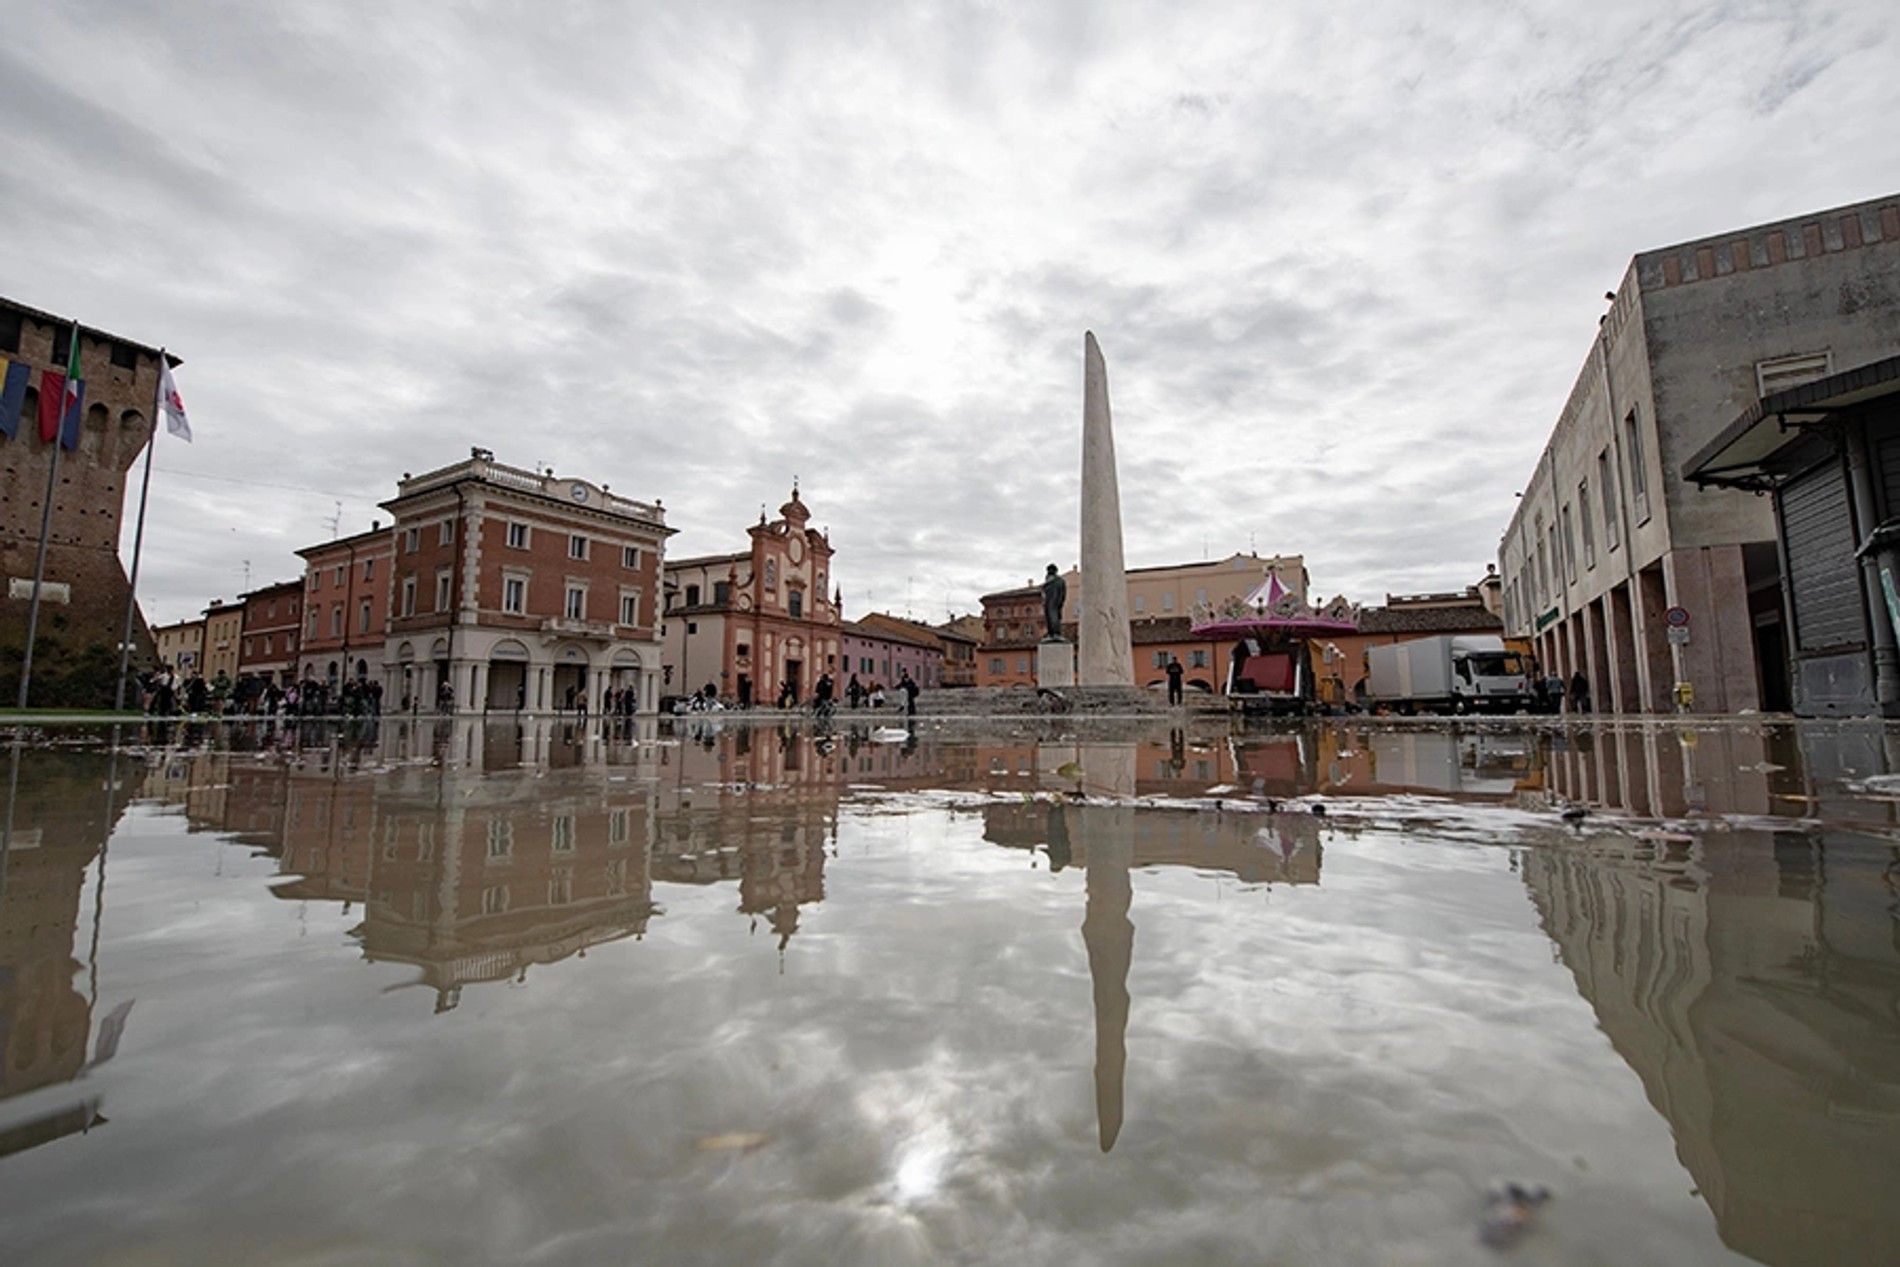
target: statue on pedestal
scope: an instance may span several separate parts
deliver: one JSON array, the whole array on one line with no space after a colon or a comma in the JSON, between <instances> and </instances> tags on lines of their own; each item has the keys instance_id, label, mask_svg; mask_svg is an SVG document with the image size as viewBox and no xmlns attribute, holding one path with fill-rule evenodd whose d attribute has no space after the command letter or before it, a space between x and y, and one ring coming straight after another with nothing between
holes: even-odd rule
<instances>
[{"instance_id":1,"label":"statue on pedestal","mask_svg":"<svg viewBox=\"0 0 1900 1267\"><path fill-rule=\"evenodd\" d=\"M1042 598L1046 631L1044 641L1062 641L1062 615L1066 600L1066 583L1052 562L1047 568L1045 579L1042 585Z\"/></svg>"}]
</instances>

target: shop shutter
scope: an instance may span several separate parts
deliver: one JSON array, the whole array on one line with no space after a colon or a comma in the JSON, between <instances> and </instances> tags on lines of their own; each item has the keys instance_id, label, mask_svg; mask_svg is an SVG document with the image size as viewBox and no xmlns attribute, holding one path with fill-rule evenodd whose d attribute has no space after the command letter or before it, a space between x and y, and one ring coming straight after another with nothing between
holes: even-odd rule
<instances>
[{"instance_id":1,"label":"shop shutter","mask_svg":"<svg viewBox=\"0 0 1900 1267\"><path fill-rule=\"evenodd\" d=\"M1789 583L1798 648L1803 652L1865 643L1864 615L1847 490L1839 458L1831 458L1782 486L1778 500L1788 561Z\"/></svg>"}]
</instances>

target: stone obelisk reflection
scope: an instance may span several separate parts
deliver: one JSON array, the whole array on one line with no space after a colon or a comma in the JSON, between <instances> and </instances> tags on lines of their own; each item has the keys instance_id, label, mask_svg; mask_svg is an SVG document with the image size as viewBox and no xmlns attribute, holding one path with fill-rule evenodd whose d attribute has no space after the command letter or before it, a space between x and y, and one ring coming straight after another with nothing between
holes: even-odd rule
<instances>
[{"instance_id":1,"label":"stone obelisk reflection","mask_svg":"<svg viewBox=\"0 0 1900 1267\"><path fill-rule=\"evenodd\" d=\"M1095 1081L1100 1147L1105 1153L1113 1147L1124 1121L1125 1035L1131 1006L1127 980L1132 960L1134 926L1129 918L1132 895L1131 875L1134 834L1134 809L1128 804L1107 805L1086 804L1067 807L1072 835L1082 843L1086 862L1086 904L1082 932L1090 968L1095 1018ZM1130 746L1087 745L1080 755L1086 793L1091 797L1131 797L1134 791L1136 748Z\"/></svg>"}]
</instances>

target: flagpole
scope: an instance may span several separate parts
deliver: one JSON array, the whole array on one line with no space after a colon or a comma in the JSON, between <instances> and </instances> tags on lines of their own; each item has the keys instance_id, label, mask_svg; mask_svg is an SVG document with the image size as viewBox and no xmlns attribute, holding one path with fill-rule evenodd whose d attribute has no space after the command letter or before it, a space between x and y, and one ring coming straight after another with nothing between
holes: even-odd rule
<instances>
[{"instance_id":1,"label":"flagpole","mask_svg":"<svg viewBox=\"0 0 1900 1267\"><path fill-rule=\"evenodd\" d=\"M52 443L52 456L43 508L34 579L29 610L29 619L16 707L24 711L27 706L50 527L52 506L57 487L57 474L62 446L62 435L56 431ZM72 346L69 350L69 364L77 357L80 326L76 319L72 323ZM64 427L65 400L63 394L59 409L60 429ZM41 390L45 390L44 375Z\"/></svg>"},{"instance_id":2,"label":"flagpole","mask_svg":"<svg viewBox=\"0 0 1900 1267\"><path fill-rule=\"evenodd\" d=\"M142 540L159 418L163 408L162 391L166 353L162 346L159 352L159 372L154 391L151 427L145 458L134 546L121 644L121 651L114 711L124 711L132 633L136 613L136 593L142 549Z\"/></svg>"}]
</instances>

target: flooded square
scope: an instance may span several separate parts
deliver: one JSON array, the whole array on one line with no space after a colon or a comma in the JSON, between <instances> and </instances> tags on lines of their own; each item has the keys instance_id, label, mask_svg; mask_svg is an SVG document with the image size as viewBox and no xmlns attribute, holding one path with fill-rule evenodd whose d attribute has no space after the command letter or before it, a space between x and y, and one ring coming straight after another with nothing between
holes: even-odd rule
<instances>
[{"instance_id":1,"label":"flooded square","mask_svg":"<svg viewBox=\"0 0 1900 1267\"><path fill-rule=\"evenodd\" d=\"M0 942L0 1247L16 1263L1442 1263L1888 1263L1900 1258L1900 1133L1900 736L1876 724L1316 721L1270 728L1024 721L764 725L716 719L670 723L392 721L371 727L223 725L24 731L10 748ZM1499 1234L1490 1195L1506 1183L1550 1194Z\"/></svg>"}]
</instances>

